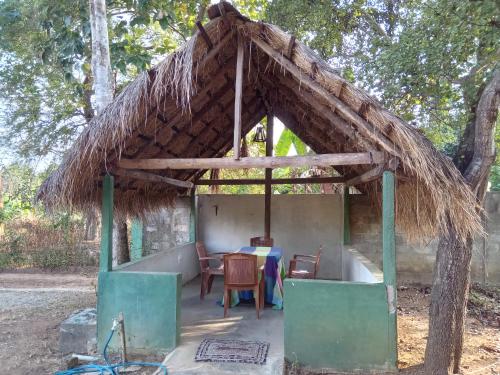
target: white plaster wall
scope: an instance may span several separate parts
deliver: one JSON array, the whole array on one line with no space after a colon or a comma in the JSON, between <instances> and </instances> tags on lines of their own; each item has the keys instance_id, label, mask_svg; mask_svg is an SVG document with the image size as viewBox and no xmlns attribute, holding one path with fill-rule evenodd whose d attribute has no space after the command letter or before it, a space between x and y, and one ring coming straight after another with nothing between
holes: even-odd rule
<instances>
[{"instance_id":1,"label":"white plaster wall","mask_svg":"<svg viewBox=\"0 0 500 375\"><path fill-rule=\"evenodd\" d=\"M344 248L342 252L342 281L349 281L371 283L376 283L383 282L383 272L379 269L367 258L352 248Z\"/></svg>"},{"instance_id":2,"label":"white plaster wall","mask_svg":"<svg viewBox=\"0 0 500 375\"><path fill-rule=\"evenodd\" d=\"M162 272L169 272L182 273L182 282L184 284L196 277L199 273L199 263L194 243L187 243L146 256L137 261L128 263L118 268L122 271Z\"/></svg>"},{"instance_id":3,"label":"white plaster wall","mask_svg":"<svg viewBox=\"0 0 500 375\"><path fill-rule=\"evenodd\" d=\"M323 245L323 253L320 266L319 278L330 279L341 279L342 273L341 247L343 214L342 209L342 199L340 195L333 194L325 195L311 195L273 195L271 207L271 235L274 239L276 246L283 248L286 268L291 257L296 253L305 254L312 254L316 253L320 245ZM264 195L199 195L198 200L198 239L204 241L209 251L228 251L235 250L243 246L248 246L251 237L264 235Z\"/></svg>"}]
</instances>

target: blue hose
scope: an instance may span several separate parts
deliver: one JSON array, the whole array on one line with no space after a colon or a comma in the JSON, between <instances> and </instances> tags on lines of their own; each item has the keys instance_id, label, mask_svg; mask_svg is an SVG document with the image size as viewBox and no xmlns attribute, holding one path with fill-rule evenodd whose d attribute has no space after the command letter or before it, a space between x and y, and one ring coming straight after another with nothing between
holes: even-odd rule
<instances>
[{"instance_id":1,"label":"blue hose","mask_svg":"<svg viewBox=\"0 0 500 375\"><path fill-rule=\"evenodd\" d=\"M168 375L166 366L161 363L145 362L129 362L113 364L110 364L107 354L107 350L115 330L114 325L110 333L108 338L104 347L103 354L104 360L106 364L102 365L93 364L85 365L75 368L56 372L55 375L72 375L88 373L93 372L99 372L100 375L107 375L105 374L117 375L115 370L122 367L132 366L132 365L144 367L153 367L162 368L164 375Z\"/></svg>"}]
</instances>

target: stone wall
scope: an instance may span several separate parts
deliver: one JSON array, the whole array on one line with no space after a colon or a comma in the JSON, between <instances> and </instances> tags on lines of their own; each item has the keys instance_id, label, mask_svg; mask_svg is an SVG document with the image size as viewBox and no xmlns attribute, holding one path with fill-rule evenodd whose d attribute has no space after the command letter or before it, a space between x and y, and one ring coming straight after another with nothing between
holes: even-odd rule
<instances>
[{"instance_id":1,"label":"stone wall","mask_svg":"<svg viewBox=\"0 0 500 375\"><path fill-rule=\"evenodd\" d=\"M180 198L176 200L174 207L169 208L165 208L155 213L149 215L143 225L143 256L151 255L158 252L167 250L179 245L190 242L190 217L191 211L189 198Z\"/></svg>"},{"instance_id":2,"label":"stone wall","mask_svg":"<svg viewBox=\"0 0 500 375\"><path fill-rule=\"evenodd\" d=\"M472 267L472 277L474 281L485 282L493 284L500 284L500 192L487 193L485 206L488 217L487 226L488 237L484 239L477 239L474 244ZM357 250L381 268L382 256L381 229L381 213L372 207L367 197L360 195L350 195L350 216L351 246ZM432 280L432 275L437 246L437 239L424 244L412 244L407 242L403 234L398 232L396 239L398 277L400 283L408 282L430 284Z\"/></svg>"}]
</instances>

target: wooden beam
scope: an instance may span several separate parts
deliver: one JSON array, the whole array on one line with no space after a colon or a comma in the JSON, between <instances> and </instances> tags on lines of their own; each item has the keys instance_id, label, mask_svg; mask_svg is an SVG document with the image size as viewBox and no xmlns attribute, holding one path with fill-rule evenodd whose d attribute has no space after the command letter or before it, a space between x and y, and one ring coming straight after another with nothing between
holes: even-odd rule
<instances>
[{"instance_id":1,"label":"wooden beam","mask_svg":"<svg viewBox=\"0 0 500 375\"><path fill-rule=\"evenodd\" d=\"M314 184L337 183L344 183L346 178L338 176L334 176L332 177L316 177L294 178L284 178L272 179L271 182L272 185L296 184ZM217 179L215 180L198 180L195 185L260 185L265 185L266 181L265 179Z\"/></svg>"},{"instance_id":2,"label":"wooden beam","mask_svg":"<svg viewBox=\"0 0 500 375\"><path fill-rule=\"evenodd\" d=\"M286 87L296 94L297 97L302 100L316 110L316 113L323 118L330 122L337 131L343 134L347 137L354 140L360 144L366 151L374 150L376 148L360 136L348 123L339 116L334 113L331 108L321 103L310 93L304 90L298 90L294 91L294 85L293 81L280 76L277 80L281 87Z\"/></svg>"},{"instance_id":3,"label":"wooden beam","mask_svg":"<svg viewBox=\"0 0 500 375\"><path fill-rule=\"evenodd\" d=\"M132 178L152 182L160 183L164 183L175 186L185 188L193 188L194 186L193 182L187 181L179 180L155 174L141 171L134 170L120 169L113 170L113 174L118 176Z\"/></svg>"},{"instance_id":4,"label":"wooden beam","mask_svg":"<svg viewBox=\"0 0 500 375\"><path fill-rule=\"evenodd\" d=\"M240 159L241 135L241 118L242 102L243 80L244 46L242 37L238 35L237 55L236 68L235 91L234 119L234 159Z\"/></svg>"},{"instance_id":5,"label":"wooden beam","mask_svg":"<svg viewBox=\"0 0 500 375\"><path fill-rule=\"evenodd\" d=\"M345 185L348 186L352 186L361 184L373 181L381 177L384 171L385 166L383 165L378 165L378 166L358 176L352 178L347 181L346 181Z\"/></svg>"},{"instance_id":6,"label":"wooden beam","mask_svg":"<svg viewBox=\"0 0 500 375\"><path fill-rule=\"evenodd\" d=\"M385 162L385 156L383 152L365 152L361 153L325 154L302 156L268 157L247 157L236 160L228 158L189 158L151 159L122 159L117 162L118 167L126 169L235 169L266 168L317 166L351 165L366 164L379 164Z\"/></svg>"},{"instance_id":7,"label":"wooden beam","mask_svg":"<svg viewBox=\"0 0 500 375\"><path fill-rule=\"evenodd\" d=\"M380 132L360 116L351 108L341 100L327 90L322 86L300 70L301 69L264 41L257 37L251 37L252 41L261 49L278 63L297 79L300 84L306 87L318 95L329 103L345 117L349 121L357 125L359 132L379 145L387 152L392 155L398 156L399 154L397 147Z\"/></svg>"},{"instance_id":8,"label":"wooden beam","mask_svg":"<svg viewBox=\"0 0 500 375\"><path fill-rule=\"evenodd\" d=\"M203 38L205 42L207 45L207 49L210 50L213 48L213 44L211 40L203 26L201 21L197 21L196 24L196 26L199 30L200 34Z\"/></svg>"},{"instance_id":9,"label":"wooden beam","mask_svg":"<svg viewBox=\"0 0 500 375\"><path fill-rule=\"evenodd\" d=\"M266 168L265 173L265 205L264 222L265 226L264 231L264 237L268 239L271 238L271 209L272 187L271 181L272 179L272 168ZM274 118L272 112L268 112L267 117L267 123L266 146L266 157L273 157L273 140Z\"/></svg>"}]
</instances>

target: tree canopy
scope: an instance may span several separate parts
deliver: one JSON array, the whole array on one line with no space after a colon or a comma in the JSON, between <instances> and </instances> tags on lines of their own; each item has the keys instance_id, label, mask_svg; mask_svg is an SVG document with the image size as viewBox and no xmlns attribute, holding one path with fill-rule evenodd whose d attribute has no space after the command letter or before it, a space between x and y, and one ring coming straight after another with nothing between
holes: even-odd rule
<instances>
[{"instance_id":1,"label":"tree canopy","mask_svg":"<svg viewBox=\"0 0 500 375\"><path fill-rule=\"evenodd\" d=\"M337 67L344 77L367 89L385 105L424 131L440 150L454 158L466 125L470 122L480 93L499 60L499 4L494 0L470 1L447 0L417 1L380 0L314 1L304 0L240 1L234 3L246 15L274 23L292 33ZM90 63L90 30L87 1L21 0L5 0L0 5L0 100L1 144L24 158L52 155L57 160L93 116ZM203 17L208 1L117 0L108 2L111 61L117 92L140 71L148 68L190 36L198 17ZM498 161L492 172L492 188L497 188L499 165ZM292 136L285 132L279 146L288 143Z\"/></svg>"}]
</instances>

